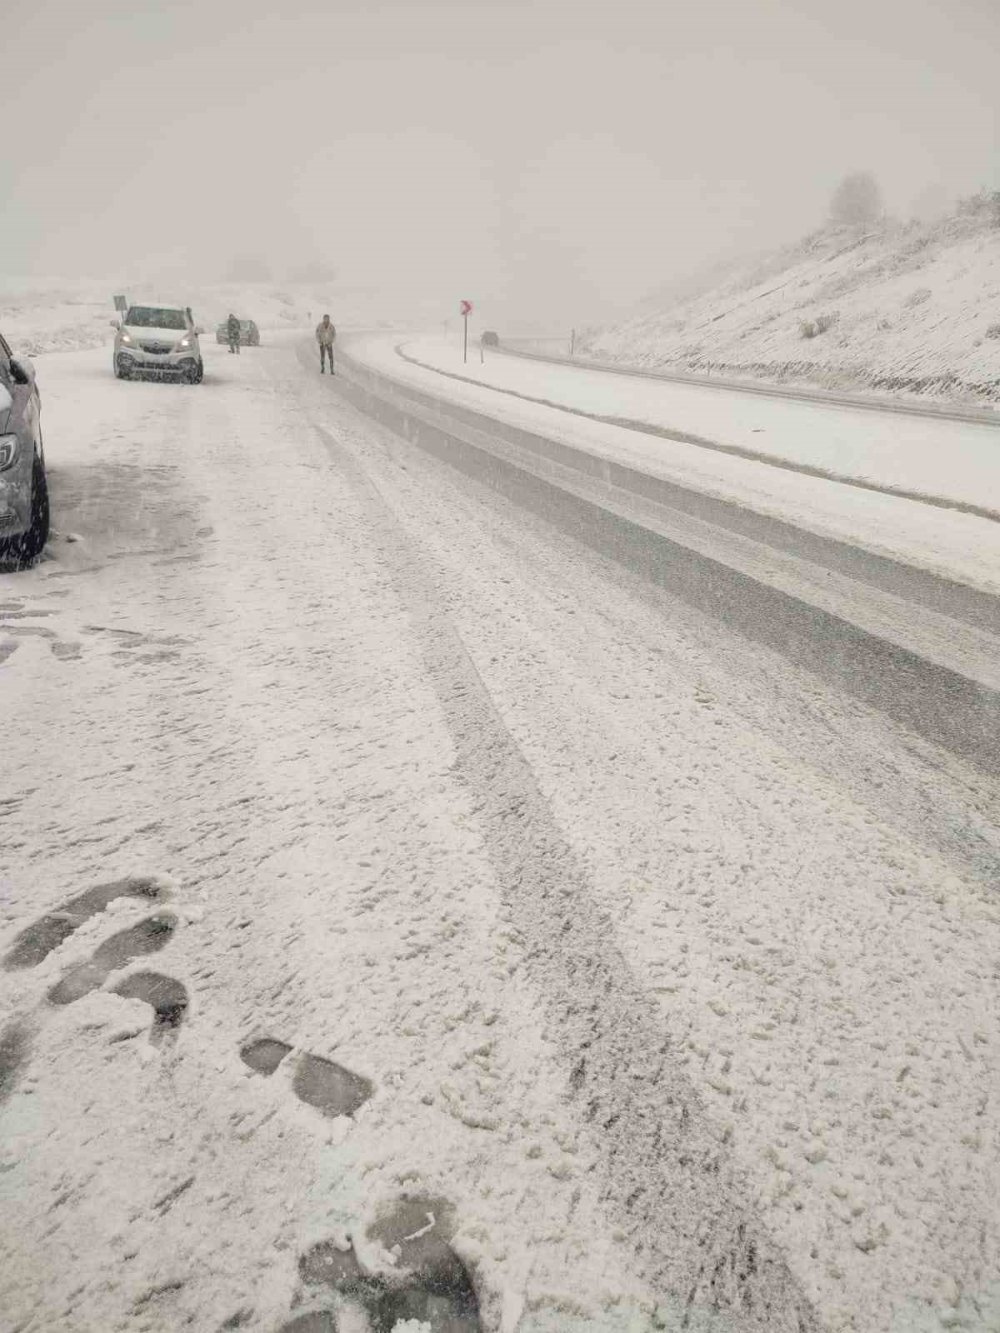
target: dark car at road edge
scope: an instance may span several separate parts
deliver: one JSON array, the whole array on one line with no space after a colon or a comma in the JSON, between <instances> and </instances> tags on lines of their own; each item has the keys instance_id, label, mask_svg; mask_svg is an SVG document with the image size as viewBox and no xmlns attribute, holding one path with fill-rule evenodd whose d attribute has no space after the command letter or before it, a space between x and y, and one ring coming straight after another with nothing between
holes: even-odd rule
<instances>
[{"instance_id":1,"label":"dark car at road edge","mask_svg":"<svg viewBox=\"0 0 1000 1333\"><path fill-rule=\"evenodd\" d=\"M30 565L41 553L49 536L49 501L40 418L41 402L33 365L27 358L15 356L4 338L0 335L0 565Z\"/></svg>"}]
</instances>

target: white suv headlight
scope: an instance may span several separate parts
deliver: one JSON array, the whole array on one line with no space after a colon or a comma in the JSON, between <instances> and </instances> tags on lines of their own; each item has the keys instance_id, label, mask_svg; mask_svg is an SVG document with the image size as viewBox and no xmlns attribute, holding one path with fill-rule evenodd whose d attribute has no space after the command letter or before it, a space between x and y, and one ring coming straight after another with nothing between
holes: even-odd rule
<instances>
[{"instance_id":1,"label":"white suv headlight","mask_svg":"<svg viewBox=\"0 0 1000 1333\"><path fill-rule=\"evenodd\" d=\"M134 340L128 332L123 329L120 333L120 344L123 345L130 346L134 344Z\"/></svg>"},{"instance_id":2,"label":"white suv headlight","mask_svg":"<svg viewBox=\"0 0 1000 1333\"><path fill-rule=\"evenodd\" d=\"M8 469L16 461L18 454L18 437L14 435L0 435L0 471Z\"/></svg>"},{"instance_id":3,"label":"white suv headlight","mask_svg":"<svg viewBox=\"0 0 1000 1333\"><path fill-rule=\"evenodd\" d=\"M181 351L190 350L194 345L194 339L192 335L188 334L181 338L176 345L174 351Z\"/></svg>"}]
</instances>

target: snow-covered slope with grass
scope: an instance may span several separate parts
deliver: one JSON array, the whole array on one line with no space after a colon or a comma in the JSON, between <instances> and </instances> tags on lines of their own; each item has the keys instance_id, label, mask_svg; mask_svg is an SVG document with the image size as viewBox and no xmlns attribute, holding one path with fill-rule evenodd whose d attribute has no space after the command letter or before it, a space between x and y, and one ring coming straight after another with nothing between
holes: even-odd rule
<instances>
[{"instance_id":1,"label":"snow-covered slope with grass","mask_svg":"<svg viewBox=\"0 0 1000 1333\"><path fill-rule=\"evenodd\" d=\"M584 355L649 368L675 368L837 388L859 388L973 401L1000 401L1000 214L995 196L981 195L965 203L955 215L935 223L890 224L868 232L834 226L715 279L699 292L660 297L654 307L616 325L590 332L577 347Z\"/></svg>"}]
</instances>

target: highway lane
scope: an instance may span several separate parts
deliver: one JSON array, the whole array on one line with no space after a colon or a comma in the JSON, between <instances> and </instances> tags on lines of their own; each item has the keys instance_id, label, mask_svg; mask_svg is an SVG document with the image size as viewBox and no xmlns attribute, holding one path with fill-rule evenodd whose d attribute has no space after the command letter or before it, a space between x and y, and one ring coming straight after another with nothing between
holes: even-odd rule
<instances>
[{"instance_id":1,"label":"highway lane","mask_svg":"<svg viewBox=\"0 0 1000 1333\"><path fill-rule=\"evenodd\" d=\"M876 707L915 732L994 774L1000 769L1000 601L989 594L654 477L462 407L347 359L348 388L362 406L421 446L474 476L488 477L489 485L662 587Z\"/></svg>"},{"instance_id":2,"label":"highway lane","mask_svg":"<svg viewBox=\"0 0 1000 1333\"><path fill-rule=\"evenodd\" d=\"M945 948L920 900L941 894L962 920L977 917L992 940L1000 845L996 772L995 605L975 597L953 618L932 607L943 588L854 554L849 576L822 565L811 535L801 559L790 533L757 558L783 568L749 575L734 560L746 516L714 514L695 543L690 517L558 461L549 446L346 364L337 390L390 428L364 462L381 496L433 568L439 609L430 616L428 654L440 672L439 698L456 731L460 769L485 817L498 820L498 870L562 1059L605 1157L604 1197L632 1244L670 1290L681 1268L701 1293L706 1273L686 1259L692 1216L672 1227L638 1183L669 1204L678 1197L677 1164L688 1159L678 1140L646 1137L692 1094L707 1125L731 1125L734 1173L708 1211L758 1234L748 1200L788 1261L791 1287L770 1277L765 1324L794 1325L804 1295L821 1327L910 1329L944 1270L965 1267L981 1303L989 1282L986 1249L951 1230L964 1206L923 1194L928 1172L937 1180L948 1135L964 1142L964 1112L902 1088L933 1044L953 1077L959 1042L950 995L972 983L978 1014L993 1013L997 999L979 943L965 962ZM719 1308L746 1319L726 1225L704 1233L726 1295ZM910 1267L928 1240L950 1233L949 1258L936 1277ZM682 1064L669 1075L642 1051L646 1032L660 1029ZM618 1102L602 1116L609 1083L636 1088L635 1118ZM582 878L550 844L551 820L585 872ZM650 1029L631 984L658 997ZM840 576L841 615L829 616L822 601ZM669 1237L670 1262L648 1249L651 1233ZM983 1091L996 1083L993 1055L983 1051ZM964 1194L978 1165L952 1163ZM687 698L707 725L689 728ZM498 746L493 715L503 719L508 741ZM863 1201L854 1195L863 1176L874 1185ZM768 1181L756 1153L778 1174ZM954 654L943 668L930 653Z\"/></svg>"},{"instance_id":3,"label":"highway lane","mask_svg":"<svg viewBox=\"0 0 1000 1333\"><path fill-rule=\"evenodd\" d=\"M0 1113L3 1156L0 1298L40 1328L222 1325L233 1317L264 1333L330 1296L309 1284L311 1246L356 1237L365 1265L380 1263L368 1229L406 1190L443 1203L478 1296L483 1331L622 1333L661 1327L912 1332L929 1311L968 1320L989 1298L1000 1176L987 1147L998 1131L994 958L1000 956L998 782L977 748L952 729L946 744L837 677L881 650L903 685L906 661L967 681L993 632L988 600L944 617L940 586L795 541L795 533L634 483L373 383L366 373L319 378L311 349L274 344L237 358L215 355L199 388L114 382L103 352L53 357L44 369L56 532L47 561L4 582L0 616L5 698L18 719L5 745L3 932L0 950L78 890L138 873L168 883L174 924L150 966L185 988L191 1004L173 1039L153 1045L148 1006L115 994L122 972L66 1007L46 1000L53 985L149 911L128 899L86 921L35 967L0 971L0 1000L21 1021ZM355 1115L332 1120L298 1098L295 1070L310 1053L338 1062L372 1090ZM239 1051L260 1036L294 1046L272 1077L250 1071ZM796 649L810 624L823 628L807 662ZM781 628L763 634L759 587Z\"/></svg>"}]
</instances>

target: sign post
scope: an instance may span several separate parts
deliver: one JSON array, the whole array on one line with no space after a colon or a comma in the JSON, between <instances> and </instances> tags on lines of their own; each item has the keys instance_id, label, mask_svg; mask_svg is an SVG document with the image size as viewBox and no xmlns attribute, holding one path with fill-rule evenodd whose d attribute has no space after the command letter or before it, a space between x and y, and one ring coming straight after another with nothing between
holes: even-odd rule
<instances>
[{"instance_id":1,"label":"sign post","mask_svg":"<svg viewBox=\"0 0 1000 1333\"><path fill-rule=\"evenodd\" d=\"M463 362L467 363L468 337L468 318L473 309L472 302L463 299L460 303L460 313L463 319Z\"/></svg>"}]
</instances>

